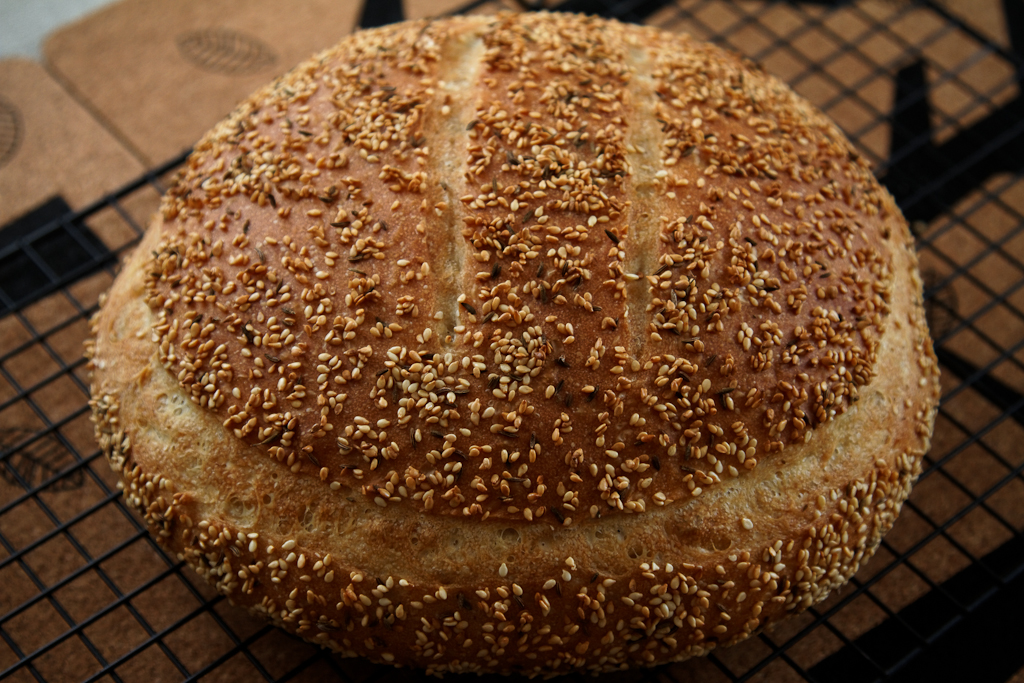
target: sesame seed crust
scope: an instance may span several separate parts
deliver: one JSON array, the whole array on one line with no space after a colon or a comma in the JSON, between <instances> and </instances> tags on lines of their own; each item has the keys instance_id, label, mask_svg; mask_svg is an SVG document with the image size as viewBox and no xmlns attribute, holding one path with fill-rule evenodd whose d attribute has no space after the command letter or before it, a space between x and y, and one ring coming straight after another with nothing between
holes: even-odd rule
<instances>
[{"instance_id":1,"label":"sesame seed crust","mask_svg":"<svg viewBox=\"0 0 1024 683\"><path fill-rule=\"evenodd\" d=\"M354 35L258 93L201 142L95 322L93 409L100 443L125 481L125 493L161 539L233 599L300 635L346 654L446 671L606 670L700 655L818 601L849 578L892 524L926 453L936 404L938 373L923 317L912 239L892 201L835 127L779 83L728 53L681 36L589 18L539 13L407 23Z\"/></svg>"}]
</instances>

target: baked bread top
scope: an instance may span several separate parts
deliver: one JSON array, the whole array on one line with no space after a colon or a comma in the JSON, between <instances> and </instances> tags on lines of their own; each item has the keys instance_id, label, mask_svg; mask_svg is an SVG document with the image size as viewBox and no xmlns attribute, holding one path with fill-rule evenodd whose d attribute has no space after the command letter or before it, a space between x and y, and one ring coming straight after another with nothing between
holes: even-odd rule
<instances>
[{"instance_id":1,"label":"baked bread top","mask_svg":"<svg viewBox=\"0 0 1024 683\"><path fill-rule=\"evenodd\" d=\"M778 614L809 604L846 579L891 524L926 451L937 393L937 371L923 318L911 238L896 206L843 135L805 101L748 62L712 46L649 28L569 15L527 14L412 22L356 34L256 94L200 142L97 323L95 402L100 435L135 499L176 550L210 570L226 560L232 572L212 571L225 592L342 651L382 654L374 640L415 643L412 626L399 638L394 627L414 611L438 618L430 600L359 599L357 575L429 591L461 595L452 628L479 645L497 613L587 624L597 591L645 607L639 649L601 647L609 626L563 634L534 667L617 666L621 661L676 658L751 633L771 598L744 603L752 587L775 592ZM691 609L638 588L666 567L693 580L693 595L730 582L716 608ZM440 668L516 668L508 646L441 657L421 643L416 655L388 650L390 657ZM336 638L352 622L372 632L391 617L392 637ZM286 571L276 584L248 576L283 560ZM331 597L340 557L351 596ZM235 572L240 550L264 567ZM837 529L856 518L856 534ZM287 570L298 555L300 577Z\"/></svg>"}]
</instances>

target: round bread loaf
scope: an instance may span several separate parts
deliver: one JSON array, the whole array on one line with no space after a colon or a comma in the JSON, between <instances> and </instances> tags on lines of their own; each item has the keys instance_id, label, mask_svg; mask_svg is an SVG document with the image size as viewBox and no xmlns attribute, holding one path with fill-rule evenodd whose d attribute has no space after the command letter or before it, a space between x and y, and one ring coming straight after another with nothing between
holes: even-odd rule
<instances>
[{"instance_id":1,"label":"round bread loaf","mask_svg":"<svg viewBox=\"0 0 1024 683\"><path fill-rule=\"evenodd\" d=\"M200 142L94 322L93 405L98 438L124 483L125 495L166 547L195 566L229 598L303 637L347 655L441 671L561 672L647 665L703 654L817 602L848 580L891 527L928 450L938 393L938 371L924 319L913 241L896 206L837 127L783 85L739 57L680 35L593 18L539 13L410 22L355 34L258 92Z\"/></svg>"}]
</instances>

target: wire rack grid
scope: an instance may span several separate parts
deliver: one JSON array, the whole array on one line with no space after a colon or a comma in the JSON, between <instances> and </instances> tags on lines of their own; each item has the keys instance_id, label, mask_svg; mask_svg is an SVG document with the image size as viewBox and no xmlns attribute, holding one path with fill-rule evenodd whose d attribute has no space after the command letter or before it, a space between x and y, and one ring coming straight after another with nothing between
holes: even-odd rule
<instances>
[{"instance_id":1,"label":"wire rack grid","mask_svg":"<svg viewBox=\"0 0 1024 683\"><path fill-rule=\"evenodd\" d=\"M747 55L834 117L897 198L917 234L931 327L943 370L943 400L927 465L896 526L851 584L814 608L733 648L673 666L609 675L607 681L850 681L953 679L961 672L981 681L1024 680L1024 659L1012 613L1024 606L1024 287L1024 58L1024 4L1018 0L984 3L921 1L802 2L679 0L585 0L517 5L478 0L458 9L459 13L550 8L589 12L685 31ZM174 681L407 680L418 675L335 657L236 611L179 562L163 553L121 501L114 476L94 444L87 403L89 378L80 352L100 296L112 281L118 261L136 243L181 155L94 203L0 242L0 273L23 275L0 280L0 677L18 681ZM363 26L402 18L401 1L368 2L361 17Z\"/></svg>"}]
</instances>

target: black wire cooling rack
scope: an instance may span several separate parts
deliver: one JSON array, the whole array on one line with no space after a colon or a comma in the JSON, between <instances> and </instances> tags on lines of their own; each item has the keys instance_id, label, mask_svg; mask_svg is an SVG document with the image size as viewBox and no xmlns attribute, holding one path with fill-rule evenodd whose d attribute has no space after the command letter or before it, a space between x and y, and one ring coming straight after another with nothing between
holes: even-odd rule
<instances>
[{"instance_id":1,"label":"black wire cooling rack","mask_svg":"<svg viewBox=\"0 0 1024 683\"><path fill-rule=\"evenodd\" d=\"M606 677L634 681L727 681L1024 680L1023 630L1016 615L1024 608L1024 229L1024 1L980 2L810 2L650 0L569 0L546 7L596 13L692 33L752 57L831 115L875 166L913 224L926 282L929 316L943 370L943 401L926 470L892 533L850 585L820 605L736 647L682 664ZM232 609L189 570L161 551L121 501L114 477L95 447L88 412L88 379L81 351L100 294L110 285L119 258L136 243L168 177L184 160L184 154L76 213L57 199L0 230L0 677L20 681L172 681L405 680L418 675L334 657ZM361 16L364 27L402 19L401 0L368 0ZM491 11L502 8L493 0L477 0L458 11Z\"/></svg>"}]
</instances>

